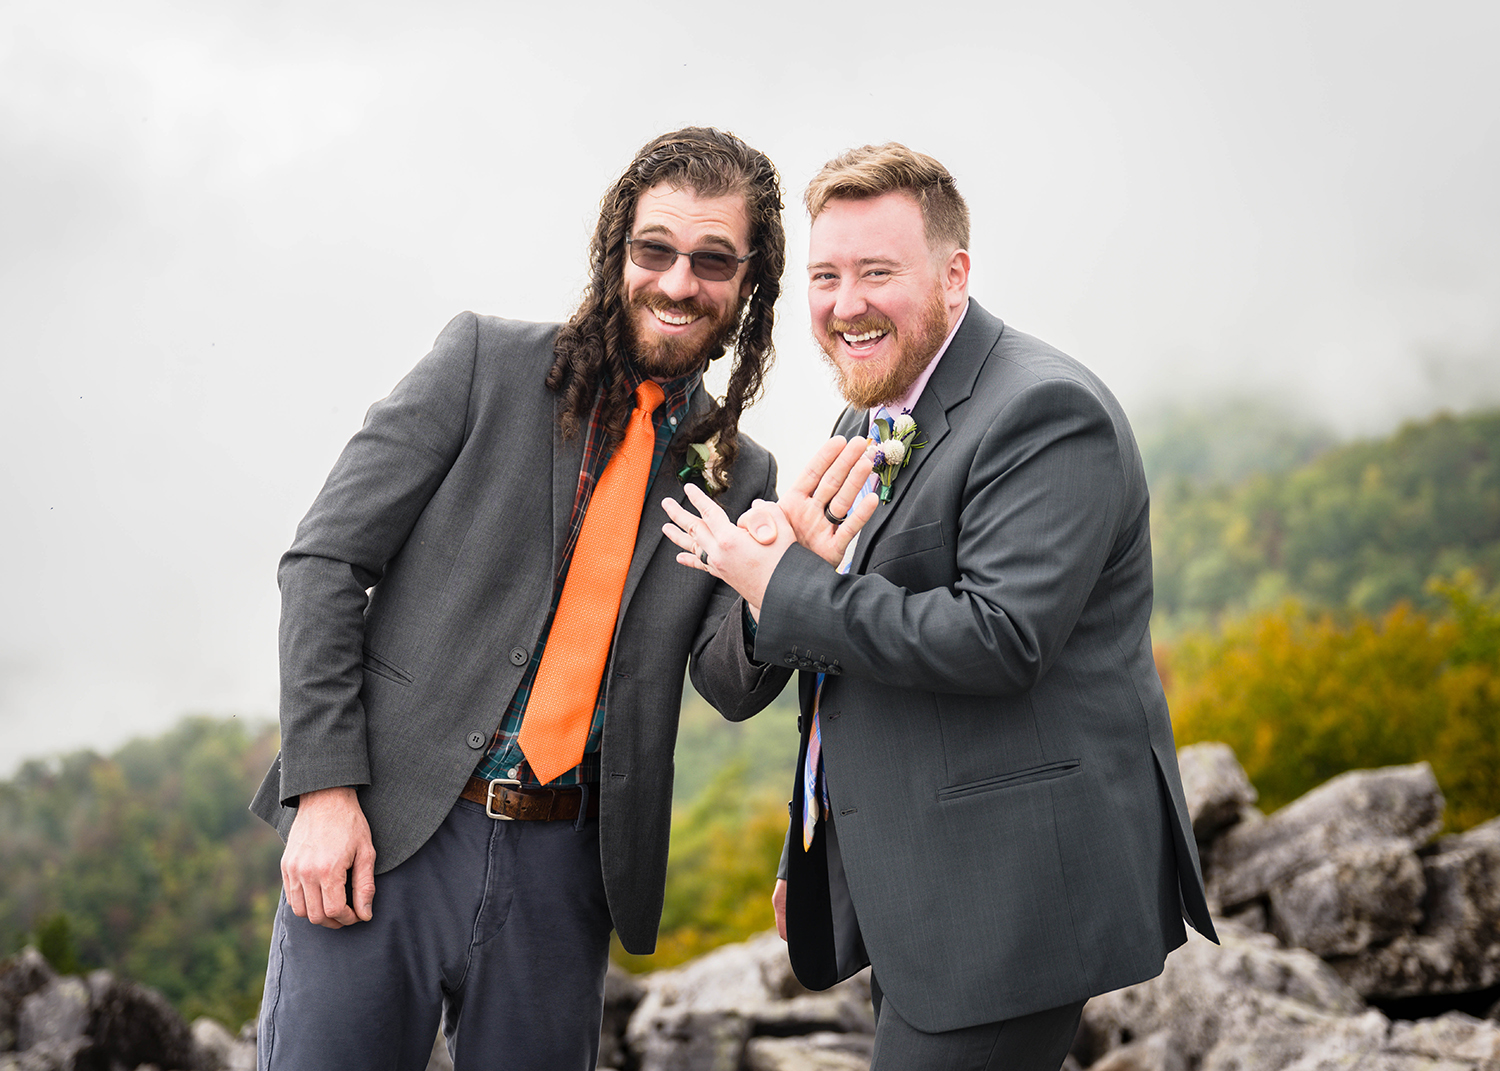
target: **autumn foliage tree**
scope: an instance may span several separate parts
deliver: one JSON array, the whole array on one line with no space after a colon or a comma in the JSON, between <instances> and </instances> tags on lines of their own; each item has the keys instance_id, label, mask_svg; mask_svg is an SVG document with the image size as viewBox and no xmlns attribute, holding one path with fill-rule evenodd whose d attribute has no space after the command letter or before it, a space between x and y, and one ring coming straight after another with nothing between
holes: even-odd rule
<instances>
[{"instance_id":1,"label":"autumn foliage tree","mask_svg":"<svg viewBox=\"0 0 1500 1071\"><path fill-rule=\"evenodd\" d=\"M1337 774L1350 769L1429 761L1446 797L1449 828L1463 829L1500 813L1500 657L1500 609L1468 581L1432 585L1448 604L1445 611L1424 614L1403 603L1377 616L1313 613L1294 603L1225 623L1221 630L1189 632L1158 654L1179 745L1217 739L1233 747L1267 809L1279 807Z\"/></svg>"}]
</instances>

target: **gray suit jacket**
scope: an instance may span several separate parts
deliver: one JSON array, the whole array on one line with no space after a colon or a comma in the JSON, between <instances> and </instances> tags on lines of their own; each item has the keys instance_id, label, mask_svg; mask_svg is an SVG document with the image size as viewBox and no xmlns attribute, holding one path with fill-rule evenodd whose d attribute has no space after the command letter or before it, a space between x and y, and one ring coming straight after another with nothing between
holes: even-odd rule
<instances>
[{"instance_id":1,"label":"gray suit jacket","mask_svg":"<svg viewBox=\"0 0 1500 1071\"><path fill-rule=\"evenodd\" d=\"M1072 358L1008 327L974 303L913 412L924 441L863 533L849 576L795 545L779 564L764 599L755 651L759 659L828 673L820 706L825 767L849 895L887 1000L917 1029L943 1031L1055 1007L1155 976L1167 952L1185 940L1182 918L1212 936L1168 715L1148 636L1152 591L1147 492L1139 454L1124 414L1105 386ZM787 914L791 958L801 980L820 989L858 965L835 956L823 830L809 853L801 851L801 788L793 792ZM863 435L866 412L846 410L837 431ZM804 756L813 673L802 680Z\"/></svg>"},{"instance_id":2,"label":"gray suit jacket","mask_svg":"<svg viewBox=\"0 0 1500 1071\"><path fill-rule=\"evenodd\" d=\"M557 425L559 398L544 386L558 324L525 323L463 313L446 326L432 350L370 414L341 455L281 563L282 618L280 630L282 750L251 806L286 837L300 792L353 784L371 825L379 873L392 869L422 845L447 815L486 747L523 674L544 624L581 469L582 435L564 442ZM604 881L615 926L627 951L651 952L662 907L677 726L686 662L715 644L725 647L712 699L731 716L745 716L775 697L788 673L749 665L737 617L719 629L736 598L728 587L675 563L676 548L661 535L661 498L685 496L669 454L653 481L634 549L606 676L607 706L601 747L600 836ZM719 500L732 516L775 490L774 458L743 436L731 487ZM708 403L698 391L688 421Z\"/></svg>"}]
</instances>

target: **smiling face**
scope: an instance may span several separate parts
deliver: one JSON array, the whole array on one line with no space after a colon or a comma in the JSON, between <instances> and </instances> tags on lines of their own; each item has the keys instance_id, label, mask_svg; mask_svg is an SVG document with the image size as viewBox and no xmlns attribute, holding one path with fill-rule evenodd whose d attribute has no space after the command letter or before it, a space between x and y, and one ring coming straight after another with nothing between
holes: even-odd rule
<instances>
[{"instance_id":1,"label":"smiling face","mask_svg":"<svg viewBox=\"0 0 1500 1071\"><path fill-rule=\"evenodd\" d=\"M735 332L743 302L753 287L744 263L730 280L720 281L703 280L693 273L689 256L682 255L664 272L639 267L627 255L623 267L623 292L629 315L634 359L641 370L658 379L674 378L694 371ZM659 184L640 194L630 237L651 239L685 253L708 249L740 257L748 253L749 222L744 197L736 193L702 199L691 189Z\"/></svg>"},{"instance_id":2,"label":"smiling face","mask_svg":"<svg viewBox=\"0 0 1500 1071\"><path fill-rule=\"evenodd\" d=\"M889 403L902 396L928 365L959 316L967 299L968 255L964 250L931 250L926 239L921 211L914 197L900 190L870 198L830 200L812 223L809 264L809 305L813 335L835 370L840 391L851 405L863 408Z\"/></svg>"}]
</instances>

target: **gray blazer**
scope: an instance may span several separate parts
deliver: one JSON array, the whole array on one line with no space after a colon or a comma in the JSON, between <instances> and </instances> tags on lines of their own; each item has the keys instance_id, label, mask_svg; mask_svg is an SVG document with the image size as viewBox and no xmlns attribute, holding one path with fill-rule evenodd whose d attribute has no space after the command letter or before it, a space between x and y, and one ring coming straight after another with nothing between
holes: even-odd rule
<instances>
[{"instance_id":1,"label":"gray blazer","mask_svg":"<svg viewBox=\"0 0 1500 1071\"><path fill-rule=\"evenodd\" d=\"M280 565L281 752L252 803L252 810L287 836L299 793L325 787L357 785L382 873L407 859L443 821L483 753L530 660L548 611L558 557L566 538L582 460L582 435L563 441L557 420L560 398L543 385L558 325L525 323L463 313L448 324L430 353L370 413L337 462ZM713 696L731 716L744 716L770 701L786 681L787 671L749 665L738 617L719 628L736 599L728 587L673 561L677 550L661 533L660 499L685 497L670 454L653 480L634 549L606 676L607 704L601 749L600 838L605 886L616 930L628 952L652 951L662 906L679 707L688 658L723 645ZM718 500L732 516L775 490L775 459L744 436L729 488ZM689 422L708 404L701 390L694 396Z\"/></svg>"},{"instance_id":2,"label":"gray blazer","mask_svg":"<svg viewBox=\"0 0 1500 1071\"><path fill-rule=\"evenodd\" d=\"M924 441L861 536L850 575L841 576L813 554L794 545L778 566L764 599L755 649L757 658L809 670L826 668L821 723L827 778L848 890L886 998L921 1031L948 1030L1056 1007L1156 975L1168 951L1184 941L1183 912L1200 932L1213 936L1169 722L1149 637L1152 589L1147 492L1139 453L1123 412L1103 384L1073 359L1001 323L973 302L913 413ZM861 963L838 962L822 833L808 854L801 847L802 796L795 790L792 809L787 918L792 964L805 984L821 989ZM866 411L845 411L838 432L864 434ZM813 673L802 674L804 756Z\"/></svg>"}]
</instances>

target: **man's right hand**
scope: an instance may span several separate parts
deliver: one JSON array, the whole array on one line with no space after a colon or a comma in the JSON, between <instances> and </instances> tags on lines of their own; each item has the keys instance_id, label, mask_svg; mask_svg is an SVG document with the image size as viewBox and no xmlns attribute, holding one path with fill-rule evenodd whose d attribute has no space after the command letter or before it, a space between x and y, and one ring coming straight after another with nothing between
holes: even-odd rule
<instances>
[{"instance_id":1,"label":"man's right hand","mask_svg":"<svg viewBox=\"0 0 1500 1071\"><path fill-rule=\"evenodd\" d=\"M785 879L777 879L772 893L772 902L776 925L778 934L783 941L787 941L786 920L785 914L786 908L786 897L787 883Z\"/></svg>"},{"instance_id":2,"label":"man's right hand","mask_svg":"<svg viewBox=\"0 0 1500 1071\"><path fill-rule=\"evenodd\" d=\"M284 891L294 914L333 930L373 918L375 853L368 824L352 787L335 787L302 794L281 863ZM353 903L349 904L345 889L352 883Z\"/></svg>"}]
</instances>

